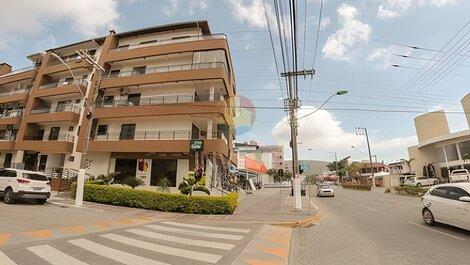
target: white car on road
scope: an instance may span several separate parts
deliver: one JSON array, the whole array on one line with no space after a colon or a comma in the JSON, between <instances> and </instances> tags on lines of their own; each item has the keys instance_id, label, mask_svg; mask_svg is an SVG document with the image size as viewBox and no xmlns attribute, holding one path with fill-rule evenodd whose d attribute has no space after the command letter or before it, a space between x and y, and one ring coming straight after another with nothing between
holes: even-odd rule
<instances>
[{"instance_id":1,"label":"white car on road","mask_svg":"<svg viewBox=\"0 0 470 265\"><path fill-rule=\"evenodd\" d=\"M470 182L470 174L467 169L457 169L452 171L449 177L450 183L461 182Z\"/></svg>"},{"instance_id":2,"label":"white car on road","mask_svg":"<svg viewBox=\"0 0 470 265\"><path fill-rule=\"evenodd\" d=\"M436 178L430 178L423 176L419 176L421 177L412 177L408 179L405 183L407 185L419 187L424 186L428 186L435 185L439 184L439 180Z\"/></svg>"},{"instance_id":3,"label":"white car on road","mask_svg":"<svg viewBox=\"0 0 470 265\"><path fill-rule=\"evenodd\" d=\"M330 185L320 184L318 188L317 195L319 197L323 197L327 196L330 197L334 197L334 191L332 187Z\"/></svg>"},{"instance_id":4,"label":"white car on road","mask_svg":"<svg viewBox=\"0 0 470 265\"><path fill-rule=\"evenodd\" d=\"M17 199L25 198L26 199L36 199L38 203L42 204L45 203L50 196L51 190L50 182L44 174L37 172L25 170L5 168L7 169L0 169L0 196L3 196L4 202L8 204L13 203Z\"/></svg>"},{"instance_id":5,"label":"white car on road","mask_svg":"<svg viewBox=\"0 0 470 265\"><path fill-rule=\"evenodd\" d=\"M421 201L423 205L422 214L424 222L429 225L434 225L436 221L443 223L462 228L463 229L470 230L470 183L453 183L451 184L442 184L431 187L427 193L422 197Z\"/></svg>"}]
</instances>

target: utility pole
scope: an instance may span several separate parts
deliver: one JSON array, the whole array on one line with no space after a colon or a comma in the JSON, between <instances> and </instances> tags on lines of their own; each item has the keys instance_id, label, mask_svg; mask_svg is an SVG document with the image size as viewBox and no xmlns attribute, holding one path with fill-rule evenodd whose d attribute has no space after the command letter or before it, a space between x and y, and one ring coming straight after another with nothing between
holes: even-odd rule
<instances>
[{"instance_id":1,"label":"utility pole","mask_svg":"<svg viewBox=\"0 0 470 265\"><path fill-rule=\"evenodd\" d=\"M301 198L300 183L298 161L297 138L297 126L298 128L297 111L301 107L301 103L297 95L296 91L296 87L293 87L293 83L292 81L293 77L301 76L305 76L309 75L313 77L315 72L312 68L311 70L307 70L281 73L281 77L288 77L288 99L284 99L285 108L289 109L289 120L291 131L291 138L290 145L292 152L292 166L293 170L292 174L293 182L293 204L294 210L298 211L302 211Z\"/></svg>"},{"instance_id":2,"label":"utility pole","mask_svg":"<svg viewBox=\"0 0 470 265\"><path fill-rule=\"evenodd\" d=\"M369 140L368 135L367 128L363 127L359 127L355 129L360 131L356 132L357 135L365 135L366 137L367 144L368 150L369 159L371 172L372 182L372 186L375 187L376 187L375 182L375 176L373 170L372 156L371 153Z\"/></svg>"},{"instance_id":3,"label":"utility pole","mask_svg":"<svg viewBox=\"0 0 470 265\"><path fill-rule=\"evenodd\" d=\"M338 178L339 181L340 179L340 177L338 177L338 167L337 154L338 153L334 152L335 156L335 173Z\"/></svg>"}]
</instances>

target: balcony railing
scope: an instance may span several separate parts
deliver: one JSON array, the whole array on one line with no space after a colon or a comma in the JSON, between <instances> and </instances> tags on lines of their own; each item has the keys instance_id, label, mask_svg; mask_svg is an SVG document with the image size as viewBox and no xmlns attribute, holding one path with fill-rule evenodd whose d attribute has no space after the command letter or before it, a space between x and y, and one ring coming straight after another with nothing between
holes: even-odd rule
<instances>
[{"instance_id":1,"label":"balcony railing","mask_svg":"<svg viewBox=\"0 0 470 265\"><path fill-rule=\"evenodd\" d=\"M74 135L69 133L58 133L60 134L52 135L37 135L39 134L31 135L25 135L23 139L25 140L36 141L62 141L73 142L74 140Z\"/></svg>"},{"instance_id":2,"label":"balcony railing","mask_svg":"<svg viewBox=\"0 0 470 265\"><path fill-rule=\"evenodd\" d=\"M21 117L23 114L23 109L16 109L14 110L7 110L1 113L0 114L0 119L6 118Z\"/></svg>"},{"instance_id":3,"label":"balcony railing","mask_svg":"<svg viewBox=\"0 0 470 265\"><path fill-rule=\"evenodd\" d=\"M87 80L83 79L80 79L76 80L70 81L54 82L45 84L40 86L38 90L45 89L59 87L60 87L73 84L77 84L82 85L86 87L87 85Z\"/></svg>"},{"instance_id":4,"label":"balcony railing","mask_svg":"<svg viewBox=\"0 0 470 265\"><path fill-rule=\"evenodd\" d=\"M158 131L148 131L122 132L107 132L104 134L94 136L94 140L101 141L107 141L130 140L184 140L207 139L211 139L206 137L192 137L192 130L162 130ZM211 133L212 139L222 139L226 140L225 135L220 131L218 132Z\"/></svg>"},{"instance_id":5,"label":"balcony railing","mask_svg":"<svg viewBox=\"0 0 470 265\"><path fill-rule=\"evenodd\" d=\"M133 76L148 74L161 73L181 71L199 69L223 68L227 71L226 66L224 62L209 62L207 63L197 63L177 65L164 66L147 68L143 71L135 71L137 70L129 71L123 71L118 74L114 74L111 72L103 75L102 79L108 79Z\"/></svg>"},{"instance_id":6,"label":"balcony railing","mask_svg":"<svg viewBox=\"0 0 470 265\"><path fill-rule=\"evenodd\" d=\"M1 77L5 77L21 73L36 69L36 67L34 66L29 66L31 67L27 67L15 70L5 74L1 75L0 76Z\"/></svg>"},{"instance_id":7,"label":"balcony railing","mask_svg":"<svg viewBox=\"0 0 470 265\"><path fill-rule=\"evenodd\" d=\"M181 95L159 96L140 97L142 98L134 100L124 99L113 99L112 101L108 101L98 102L96 106L99 107L108 107L131 106L148 106L168 104L183 103L187 103L194 102L196 98L195 94L183 94Z\"/></svg>"},{"instance_id":8,"label":"balcony railing","mask_svg":"<svg viewBox=\"0 0 470 265\"><path fill-rule=\"evenodd\" d=\"M212 35L201 35L191 36L179 37L170 39L156 40L153 41L140 44L136 44L122 47L115 49L110 50L110 52L116 52L126 50L136 49L161 45L168 44L186 42L205 40L218 39L226 39L226 35L224 34L214 34Z\"/></svg>"},{"instance_id":9,"label":"balcony railing","mask_svg":"<svg viewBox=\"0 0 470 265\"><path fill-rule=\"evenodd\" d=\"M31 113L32 115L37 114L52 113L61 112L73 112L79 114L80 112L80 107L75 105L67 105L63 106L58 106L54 108L48 107L38 108L31 110Z\"/></svg>"},{"instance_id":10,"label":"balcony railing","mask_svg":"<svg viewBox=\"0 0 470 265\"><path fill-rule=\"evenodd\" d=\"M25 94L29 92L32 86L33 85L21 85L13 89L6 89L10 91L8 91L0 92L0 97L3 96L9 96L17 94ZM0 88L0 91L3 90L1 86Z\"/></svg>"},{"instance_id":11,"label":"balcony railing","mask_svg":"<svg viewBox=\"0 0 470 265\"><path fill-rule=\"evenodd\" d=\"M0 130L0 141L16 141L17 131L19 130L8 131Z\"/></svg>"}]
</instances>

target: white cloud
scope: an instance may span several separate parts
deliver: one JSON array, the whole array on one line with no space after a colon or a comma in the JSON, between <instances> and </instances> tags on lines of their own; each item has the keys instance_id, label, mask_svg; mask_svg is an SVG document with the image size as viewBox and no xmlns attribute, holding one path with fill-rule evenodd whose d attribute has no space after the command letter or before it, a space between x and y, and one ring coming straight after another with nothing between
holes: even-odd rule
<instances>
[{"instance_id":1,"label":"white cloud","mask_svg":"<svg viewBox=\"0 0 470 265\"><path fill-rule=\"evenodd\" d=\"M69 23L72 29L86 36L95 36L99 34L101 30L114 28L119 15L117 11L117 2L112 0L102 0L98 1L92 0L83 0L79 1L69 0L63 0L59 1L51 0L36 1L20 0L2 2L2 7L0 11L0 38L4 44L10 42L20 37L41 35L46 33L48 25L56 23Z\"/></svg>"},{"instance_id":2,"label":"white cloud","mask_svg":"<svg viewBox=\"0 0 470 265\"><path fill-rule=\"evenodd\" d=\"M339 60L351 60L347 53L356 45L362 43L366 43L369 39L371 32L371 27L367 24L357 20L358 10L352 6L344 3L337 9L340 25L341 23L341 28L336 32L329 36L322 50L324 57Z\"/></svg>"},{"instance_id":3,"label":"white cloud","mask_svg":"<svg viewBox=\"0 0 470 265\"><path fill-rule=\"evenodd\" d=\"M323 17L321 20L320 25L320 29L325 29L330 23L330 18L328 17Z\"/></svg>"},{"instance_id":4,"label":"white cloud","mask_svg":"<svg viewBox=\"0 0 470 265\"><path fill-rule=\"evenodd\" d=\"M267 26L263 2L263 0L252 0L247 4L242 0L227 0L232 10L232 15L238 20L243 23L247 23L249 26L259 28L264 28ZM271 6L267 3L266 7L268 14L268 18L271 20L274 16Z\"/></svg>"},{"instance_id":5,"label":"white cloud","mask_svg":"<svg viewBox=\"0 0 470 265\"><path fill-rule=\"evenodd\" d=\"M378 140L371 141L371 152L376 155L379 160L384 160L385 162L390 161L398 160L402 158L408 159L408 147L416 145L418 142L417 136L409 136L407 137L398 137L390 139L376 141Z\"/></svg>"},{"instance_id":6,"label":"white cloud","mask_svg":"<svg viewBox=\"0 0 470 265\"><path fill-rule=\"evenodd\" d=\"M197 10L202 11L208 8L208 1L210 0L187 0L183 1L179 0L168 0L169 4L163 7L163 12L168 16L170 16L178 12L184 15L188 15L190 16L194 15L196 9ZM181 10L183 8L186 10Z\"/></svg>"},{"instance_id":7,"label":"white cloud","mask_svg":"<svg viewBox=\"0 0 470 265\"><path fill-rule=\"evenodd\" d=\"M411 8L425 6L429 6L440 7L451 4L455 2L455 0L383 0L381 5L379 5L378 10L377 17L381 19L393 18L399 16Z\"/></svg>"}]
</instances>

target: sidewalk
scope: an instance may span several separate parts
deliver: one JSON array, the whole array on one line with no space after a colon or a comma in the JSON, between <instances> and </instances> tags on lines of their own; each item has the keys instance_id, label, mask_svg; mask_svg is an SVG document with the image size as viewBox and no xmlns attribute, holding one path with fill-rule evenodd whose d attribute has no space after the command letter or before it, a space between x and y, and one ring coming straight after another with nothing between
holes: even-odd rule
<instances>
[{"instance_id":1,"label":"sidewalk","mask_svg":"<svg viewBox=\"0 0 470 265\"><path fill-rule=\"evenodd\" d=\"M153 212L161 216L166 216L170 218L185 219L204 219L214 221L243 222L269 224L286 224L295 225L295 223L305 221L317 214L317 209L311 204L308 196L301 196L302 200L302 211L294 211L293 206L293 199L290 195L290 188L268 188L254 191L252 194L239 194L239 204L233 215L201 215L178 213L168 213L132 208L128 208L137 211ZM74 207L74 201L71 197L70 192L62 192L58 195L56 191L49 200L49 202L63 207ZM119 209L123 210L127 207L116 206L89 202L84 201L83 208L97 209L107 211L115 211Z\"/></svg>"}]
</instances>

